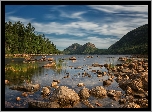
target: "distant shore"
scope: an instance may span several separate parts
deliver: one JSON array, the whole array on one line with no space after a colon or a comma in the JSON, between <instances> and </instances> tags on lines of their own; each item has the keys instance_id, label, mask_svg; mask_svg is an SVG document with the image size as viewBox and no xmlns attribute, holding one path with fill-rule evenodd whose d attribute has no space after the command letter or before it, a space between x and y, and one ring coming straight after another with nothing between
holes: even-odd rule
<instances>
[{"instance_id":1,"label":"distant shore","mask_svg":"<svg viewBox=\"0 0 152 112\"><path fill-rule=\"evenodd\" d=\"M5 58L10 58L8 57L17 58L24 58L32 56L46 56L59 55L65 55L63 54L5 54ZM142 55L144 54L130 54L132 58L148 58L148 54ZM95 55L93 54L82 54L85 55ZM106 55L104 54L95 54L98 55ZM111 55L119 55L117 54L108 54ZM128 55L126 54L118 54L121 55ZM78 54L74 54L72 55L76 55ZM80 53L80 55L81 55L81 54Z\"/></svg>"},{"instance_id":2,"label":"distant shore","mask_svg":"<svg viewBox=\"0 0 152 112\"><path fill-rule=\"evenodd\" d=\"M57 55L64 55L62 54L5 54L5 57L13 57L13 58L18 57L22 57L25 58L23 57L36 56L44 56Z\"/></svg>"}]
</instances>

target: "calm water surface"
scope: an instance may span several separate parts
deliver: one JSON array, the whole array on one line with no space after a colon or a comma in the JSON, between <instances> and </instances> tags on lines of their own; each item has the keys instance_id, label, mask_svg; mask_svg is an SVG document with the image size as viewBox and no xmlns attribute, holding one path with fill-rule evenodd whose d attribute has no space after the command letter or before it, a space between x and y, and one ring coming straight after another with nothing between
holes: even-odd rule
<instances>
[{"instance_id":1,"label":"calm water surface","mask_svg":"<svg viewBox=\"0 0 152 112\"><path fill-rule=\"evenodd\" d=\"M54 79L59 80L60 80L59 86L69 86L67 87L74 89L77 93L84 87L77 87L77 84L83 82L87 88L91 89L92 88L96 86L103 86L103 81L101 80L105 80L109 78L107 77L109 76L97 77L97 74L92 73L92 70L96 70L107 71L104 67L100 68L101 67L92 67L92 69L88 69L88 66L90 66L94 63L104 64L107 63L111 63L116 64L121 63L118 59L119 57L124 56L130 56L128 55L90 55L94 57L92 58L87 58L88 55L57 55L55 56L51 55L53 56L47 56L47 58L53 57L55 59L63 58L66 59L72 57L70 56L74 56L78 59L76 61L66 60L65 59L63 63L64 65L61 71L56 72L56 71L49 68L45 68L41 67L49 62L45 61L47 62L38 62L39 68L38 70L33 71L31 75L31 79L34 84L38 83L42 86L40 87L49 86L50 86L52 82ZM44 98L41 94L41 92L42 88L40 88L40 91L38 91L33 94L26 96L28 97L23 97L21 91L13 90L9 89L9 87L15 85L15 83L11 83L10 85L5 85L5 108L28 108L28 106L27 102L31 100L48 101L49 101L48 98ZM113 100L108 97L101 99L92 96L88 99L92 105L94 105L96 101L97 102L101 103L102 105L103 106L99 108L119 108L120 105L119 105L118 101ZM110 86L104 87L107 90L117 90L124 92L121 88L118 87L118 83L114 80ZM90 77L82 77L82 75L78 75L78 73L83 74L84 70L92 76ZM23 63L23 59L13 59L15 64L16 63ZM75 107L80 108L86 108L85 104L80 103ZM10 63L12 59L5 59L5 64ZM69 73L70 77L68 78L62 78L68 74L65 73ZM84 67L81 69L74 69L74 67L78 67L79 66ZM16 101L16 97L20 97L21 99L20 101ZM36 59L40 59L42 57L40 56L35 56ZM53 90L53 88L51 88L51 93ZM109 57L113 57L114 58L109 58ZM17 85L21 85L23 84L19 84ZM29 75L29 74L30 73L26 74ZM68 67L71 66L73 67Z\"/></svg>"}]
</instances>

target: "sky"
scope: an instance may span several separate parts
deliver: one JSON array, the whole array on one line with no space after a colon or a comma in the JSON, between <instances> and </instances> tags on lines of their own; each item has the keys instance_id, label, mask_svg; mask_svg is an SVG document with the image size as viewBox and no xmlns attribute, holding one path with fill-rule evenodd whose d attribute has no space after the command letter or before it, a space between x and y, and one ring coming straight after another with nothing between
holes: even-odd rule
<instances>
[{"instance_id":1,"label":"sky","mask_svg":"<svg viewBox=\"0 0 152 112\"><path fill-rule=\"evenodd\" d=\"M62 50L63 50L71 45L75 43L80 43L78 44L82 45L88 42L94 43L96 47L100 49L106 49L119 40L130 31L145 24L148 24L148 5L6 5L5 8L5 22L6 22L10 21L14 23L19 21L26 25L30 22L35 29L35 32L39 34L45 34L46 39L47 38L56 45L57 49Z\"/></svg>"}]
</instances>

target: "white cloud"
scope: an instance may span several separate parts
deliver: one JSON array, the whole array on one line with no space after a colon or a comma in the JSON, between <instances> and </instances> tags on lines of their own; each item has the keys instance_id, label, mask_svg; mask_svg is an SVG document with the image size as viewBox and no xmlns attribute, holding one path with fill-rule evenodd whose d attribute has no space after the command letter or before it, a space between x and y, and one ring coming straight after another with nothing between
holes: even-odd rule
<instances>
[{"instance_id":1,"label":"white cloud","mask_svg":"<svg viewBox=\"0 0 152 112\"><path fill-rule=\"evenodd\" d=\"M72 13L65 12L61 10L57 10L60 12L60 16L62 17L71 18L75 19L84 20L81 16L83 14L87 12L85 11L84 11Z\"/></svg>"},{"instance_id":2,"label":"white cloud","mask_svg":"<svg viewBox=\"0 0 152 112\"><path fill-rule=\"evenodd\" d=\"M26 19L19 17L12 16L8 16L7 18L6 16L6 21L16 22L20 21L21 22L25 25L26 25L34 19L35 18Z\"/></svg>"},{"instance_id":3,"label":"white cloud","mask_svg":"<svg viewBox=\"0 0 152 112\"><path fill-rule=\"evenodd\" d=\"M65 38L61 39L53 37L48 37L48 36L45 38L49 38L52 42L53 40L53 43L57 46L59 50L63 50L64 47L64 49L70 46L75 43L77 43L81 45L86 44L84 43L90 42L94 44L95 44L96 47L102 49L107 49L111 45L117 41L118 41L118 39L106 38L92 37L87 37L84 41L83 39L81 40L73 39L69 38Z\"/></svg>"},{"instance_id":4,"label":"white cloud","mask_svg":"<svg viewBox=\"0 0 152 112\"><path fill-rule=\"evenodd\" d=\"M131 12L148 12L148 5L88 5L89 7L97 10L103 11L109 13L116 13L124 11Z\"/></svg>"},{"instance_id":5,"label":"white cloud","mask_svg":"<svg viewBox=\"0 0 152 112\"><path fill-rule=\"evenodd\" d=\"M110 45L111 45L117 41L119 40L117 39L107 37L109 38L105 38L93 37L92 37L87 37L87 41L92 43L95 44L96 47L100 49L106 49L110 47Z\"/></svg>"}]
</instances>

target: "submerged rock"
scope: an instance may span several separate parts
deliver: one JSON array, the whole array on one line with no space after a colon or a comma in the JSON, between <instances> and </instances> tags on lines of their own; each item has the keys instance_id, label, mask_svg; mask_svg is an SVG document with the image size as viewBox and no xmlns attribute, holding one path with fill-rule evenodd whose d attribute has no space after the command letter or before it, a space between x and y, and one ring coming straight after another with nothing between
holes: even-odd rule
<instances>
[{"instance_id":1,"label":"submerged rock","mask_svg":"<svg viewBox=\"0 0 152 112\"><path fill-rule=\"evenodd\" d=\"M27 108L59 108L60 107L58 103L56 102L49 102L35 101L30 101L29 103L28 101L28 105L29 107Z\"/></svg>"},{"instance_id":2,"label":"submerged rock","mask_svg":"<svg viewBox=\"0 0 152 112\"><path fill-rule=\"evenodd\" d=\"M23 91L27 92L31 92L39 90L40 86L40 84L25 84L27 85L18 86L14 86L10 87L10 89L15 90Z\"/></svg>"}]
</instances>

